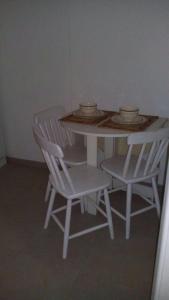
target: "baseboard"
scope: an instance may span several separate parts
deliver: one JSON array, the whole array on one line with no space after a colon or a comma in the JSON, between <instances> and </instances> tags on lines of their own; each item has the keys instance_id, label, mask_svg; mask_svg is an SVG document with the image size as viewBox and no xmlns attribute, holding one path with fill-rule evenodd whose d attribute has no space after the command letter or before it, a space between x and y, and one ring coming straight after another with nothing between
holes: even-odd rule
<instances>
[{"instance_id":1,"label":"baseboard","mask_svg":"<svg viewBox=\"0 0 169 300\"><path fill-rule=\"evenodd\" d=\"M45 163L45 162L34 161L30 160L20 159L12 157L7 157L6 160L7 158L7 163L10 164L14 164L21 165L29 167L43 168L47 168L46 164Z\"/></svg>"}]
</instances>

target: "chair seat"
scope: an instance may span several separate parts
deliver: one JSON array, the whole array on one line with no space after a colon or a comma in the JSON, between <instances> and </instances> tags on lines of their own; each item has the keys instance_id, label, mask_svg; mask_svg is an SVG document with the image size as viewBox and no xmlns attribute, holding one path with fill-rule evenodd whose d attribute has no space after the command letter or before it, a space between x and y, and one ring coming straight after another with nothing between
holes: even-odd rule
<instances>
[{"instance_id":1,"label":"chair seat","mask_svg":"<svg viewBox=\"0 0 169 300\"><path fill-rule=\"evenodd\" d=\"M66 163L71 166L76 165L76 166L81 164L85 164L87 160L86 148L83 146L74 145L70 146L69 145L64 148L64 159L65 163Z\"/></svg>"},{"instance_id":2,"label":"chair seat","mask_svg":"<svg viewBox=\"0 0 169 300\"><path fill-rule=\"evenodd\" d=\"M135 156L131 157L129 169L126 177L123 176L123 172L124 164L126 157L121 155L114 155L112 158L104 160L101 165L102 169L104 170L113 176L117 178L121 181L125 183L139 182L143 180L144 181L147 179L157 175L159 173L159 169L154 170L153 172L148 174L147 176L143 175L143 171L146 163L146 160L142 162L138 173L136 177L133 177L133 175L137 159Z\"/></svg>"},{"instance_id":3,"label":"chair seat","mask_svg":"<svg viewBox=\"0 0 169 300\"><path fill-rule=\"evenodd\" d=\"M73 167L69 169L69 174L71 178L74 185L75 192L73 193L70 187L67 183L66 180L64 182L66 189L62 191L61 186L57 187L54 180L50 174L50 180L52 184L56 189L59 193L60 193L66 198L74 198L78 197L95 192L99 191L99 190L107 188L111 183L111 176L98 169L95 168L95 167L83 165L84 166L79 166Z\"/></svg>"}]
</instances>

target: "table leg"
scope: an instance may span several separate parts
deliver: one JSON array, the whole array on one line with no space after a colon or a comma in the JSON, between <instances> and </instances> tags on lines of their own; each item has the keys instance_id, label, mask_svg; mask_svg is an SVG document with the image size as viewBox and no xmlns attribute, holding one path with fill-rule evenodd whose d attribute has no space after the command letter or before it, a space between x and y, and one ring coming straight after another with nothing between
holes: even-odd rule
<instances>
[{"instance_id":1,"label":"table leg","mask_svg":"<svg viewBox=\"0 0 169 300\"><path fill-rule=\"evenodd\" d=\"M115 152L115 139L112 137L108 138L110 137L106 137L104 140L104 149L105 159L112 157L112 156Z\"/></svg>"},{"instance_id":2,"label":"table leg","mask_svg":"<svg viewBox=\"0 0 169 300\"><path fill-rule=\"evenodd\" d=\"M104 159L107 159L112 157L115 153L115 138L111 137L106 137L104 140ZM112 177L112 183L111 188L113 188L114 184L114 180Z\"/></svg>"},{"instance_id":3,"label":"table leg","mask_svg":"<svg viewBox=\"0 0 169 300\"><path fill-rule=\"evenodd\" d=\"M97 166L97 137L95 136L89 136L91 135L87 136L87 163L92 166Z\"/></svg>"},{"instance_id":4,"label":"table leg","mask_svg":"<svg viewBox=\"0 0 169 300\"><path fill-rule=\"evenodd\" d=\"M98 137L89 135L88 137L87 135L87 164L93 166L97 167L97 138ZM89 213L95 215L96 215L96 208L89 202L91 201L86 201L87 207L88 214ZM92 197L96 202L96 193L94 193L89 196Z\"/></svg>"}]
</instances>

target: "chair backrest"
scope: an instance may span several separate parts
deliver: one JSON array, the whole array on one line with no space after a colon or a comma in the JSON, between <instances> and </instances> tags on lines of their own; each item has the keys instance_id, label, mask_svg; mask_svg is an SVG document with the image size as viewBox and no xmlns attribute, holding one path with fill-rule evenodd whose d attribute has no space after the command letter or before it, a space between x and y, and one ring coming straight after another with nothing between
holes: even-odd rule
<instances>
[{"instance_id":1,"label":"chair backrest","mask_svg":"<svg viewBox=\"0 0 169 300\"><path fill-rule=\"evenodd\" d=\"M153 132L141 132L130 134L127 141L128 145L128 150L125 161L123 171L123 176L126 177L130 169L130 163L132 159L132 152L135 145L140 145L140 150L137 157L135 157L135 164L133 170L133 176L134 178L138 176L138 174L142 176L146 176L152 173L157 169L161 160L163 156L163 155L167 149L169 141L169 128L163 128ZM142 174L140 174L140 169L142 172Z\"/></svg>"},{"instance_id":2,"label":"chair backrest","mask_svg":"<svg viewBox=\"0 0 169 300\"><path fill-rule=\"evenodd\" d=\"M36 124L39 128L42 134L47 140L57 144L61 146L63 148L67 145L72 145L74 142L74 137L72 133L68 130L65 129L62 125L60 121L60 117L61 119L65 113L64 107L60 106L55 106L54 107L50 107L50 108L39 112L34 115L34 124Z\"/></svg>"},{"instance_id":3,"label":"chair backrest","mask_svg":"<svg viewBox=\"0 0 169 300\"><path fill-rule=\"evenodd\" d=\"M46 163L54 181L58 191L63 192L67 189L71 189L71 192L75 193L75 190L71 177L70 177L68 169L63 160L64 155L62 150L60 146L55 143L50 142L47 138L42 135L42 133L39 128L35 125L33 128L34 137L42 152Z\"/></svg>"}]
</instances>

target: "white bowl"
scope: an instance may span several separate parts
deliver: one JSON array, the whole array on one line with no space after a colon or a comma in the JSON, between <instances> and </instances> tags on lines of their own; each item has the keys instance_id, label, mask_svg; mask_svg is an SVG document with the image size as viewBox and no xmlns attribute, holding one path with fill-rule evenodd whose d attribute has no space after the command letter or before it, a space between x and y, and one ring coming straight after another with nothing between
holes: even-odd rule
<instances>
[{"instance_id":1,"label":"white bowl","mask_svg":"<svg viewBox=\"0 0 169 300\"><path fill-rule=\"evenodd\" d=\"M121 108L119 109L120 115L124 120L128 122L132 121L137 118L139 111L138 107L128 105L128 106L119 107Z\"/></svg>"},{"instance_id":2,"label":"white bowl","mask_svg":"<svg viewBox=\"0 0 169 300\"><path fill-rule=\"evenodd\" d=\"M96 112L97 110L97 104L91 102L87 102L85 103L81 103L80 106L80 111L85 114L92 114Z\"/></svg>"},{"instance_id":3,"label":"white bowl","mask_svg":"<svg viewBox=\"0 0 169 300\"><path fill-rule=\"evenodd\" d=\"M98 105L96 103L92 102L84 102L80 104L80 107L95 107Z\"/></svg>"}]
</instances>

